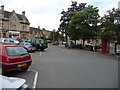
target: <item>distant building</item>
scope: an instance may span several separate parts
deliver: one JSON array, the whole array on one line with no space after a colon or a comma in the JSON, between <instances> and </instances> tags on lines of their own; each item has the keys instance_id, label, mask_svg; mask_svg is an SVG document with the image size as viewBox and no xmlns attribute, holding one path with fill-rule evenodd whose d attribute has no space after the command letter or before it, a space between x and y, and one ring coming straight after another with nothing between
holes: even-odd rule
<instances>
[{"instance_id":1,"label":"distant building","mask_svg":"<svg viewBox=\"0 0 120 90\"><path fill-rule=\"evenodd\" d=\"M16 38L25 37L29 37L29 27L30 23L26 16L25 17L25 12L24 10L21 14L17 14L14 10L11 12L4 10L4 5L2 5L0 11L0 37L11 37Z\"/></svg>"},{"instance_id":2,"label":"distant building","mask_svg":"<svg viewBox=\"0 0 120 90\"><path fill-rule=\"evenodd\" d=\"M46 39L49 38L51 31L47 30L46 31L43 27L42 32L43 35Z\"/></svg>"},{"instance_id":3,"label":"distant building","mask_svg":"<svg viewBox=\"0 0 120 90\"><path fill-rule=\"evenodd\" d=\"M39 25L38 28L30 27L30 38L40 38L44 35L42 35L42 29L41 31Z\"/></svg>"},{"instance_id":4,"label":"distant building","mask_svg":"<svg viewBox=\"0 0 120 90\"><path fill-rule=\"evenodd\" d=\"M41 30L39 25L38 28L30 27L30 38L44 38L42 37L47 38L50 36L51 31L47 30L43 29L45 28L42 29Z\"/></svg>"},{"instance_id":5,"label":"distant building","mask_svg":"<svg viewBox=\"0 0 120 90\"><path fill-rule=\"evenodd\" d=\"M118 3L118 7L120 10L120 0Z\"/></svg>"}]
</instances>

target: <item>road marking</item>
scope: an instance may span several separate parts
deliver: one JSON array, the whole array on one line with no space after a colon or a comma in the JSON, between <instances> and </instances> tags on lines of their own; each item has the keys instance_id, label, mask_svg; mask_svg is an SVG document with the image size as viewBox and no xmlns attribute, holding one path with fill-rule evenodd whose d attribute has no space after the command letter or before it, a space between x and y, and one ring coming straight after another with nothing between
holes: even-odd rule
<instances>
[{"instance_id":1,"label":"road marking","mask_svg":"<svg viewBox=\"0 0 120 90\"><path fill-rule=\"evenodd\" d=\"M70 50L71 49L66 50L68 49L63 49L63 52L72 53L78 52L78 51L73 49L72 51L72 49Z\"/></svg>"},{"instance_id":2,"label":"road marking","mask_svg":"<svg viewBox=\"0 0 120 90\"><path fill-rule=\"evenodd\" d=\"M34 82L32 88L35 89L37 84L38 72L34 70L28 70L36 73L34 78Z\"/></svg>"}]
</instances>

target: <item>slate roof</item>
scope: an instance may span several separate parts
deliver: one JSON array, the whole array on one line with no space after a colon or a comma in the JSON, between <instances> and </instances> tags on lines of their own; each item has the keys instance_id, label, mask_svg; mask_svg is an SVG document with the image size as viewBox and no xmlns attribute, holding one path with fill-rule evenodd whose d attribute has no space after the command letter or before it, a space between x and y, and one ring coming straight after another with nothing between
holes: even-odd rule
<instances>
[{"instance_id":1,"label":"slate roof","mask_svg":"<svg viewBox=\"0 0 120 90\"><path fill-rule=\"evenodd\" d=\"M30 24L29 20L26 18L26 16L19 14L16 13L17 16L20 21L20 23ZM9 18L9 17L12 13L13 12L5 11L3 13L5 18ZM24 21L25 19L25 23Z\"/></svg>"},{"instance_id":2,"label":"slate roof","mask_svg":"<svg viewBox=\"0 0 120 90\"><path fill-rule=\"evenodd\" d=\"M3 14L4 12L4 17L6 18L10 18L9 17L12 12L4 11Z\"/></svg>"},{"instance_id":3,"label":"slate roof","mask_svg":"<svg viewBox=\"0 0 120 90\"><path fill-rule=\"evenodd\" d=\"M38 28L30 27L30 33L33 33L34 30L35 34L37 34L37 32L40 33L43 31Z\"/></svg>"}]
</instances>

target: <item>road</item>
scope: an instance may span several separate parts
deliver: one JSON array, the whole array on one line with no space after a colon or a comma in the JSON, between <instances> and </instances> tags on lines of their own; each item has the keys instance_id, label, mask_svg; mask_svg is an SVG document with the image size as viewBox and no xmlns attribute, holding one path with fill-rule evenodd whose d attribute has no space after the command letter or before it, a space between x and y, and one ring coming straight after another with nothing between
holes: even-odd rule
<instances>
[{"instance_id":1,"label":"road","mask_svg":"<svg viewBox=\"0 0 120 90\"><path fill-rule=\"evenodd\" d=\"M29 70L30 71L25 72L21 72L8 75L11 76L18 76L26 79L29 86L39 88L118 88L118 62L116 58L111 56L102 54L97 52L88 51L79 49L67 49L63 47L65 46L49 46L49 48L43 52L39 52L31 53L31 56L33 60L32 65Z\"/></svg>"}]
</instances>

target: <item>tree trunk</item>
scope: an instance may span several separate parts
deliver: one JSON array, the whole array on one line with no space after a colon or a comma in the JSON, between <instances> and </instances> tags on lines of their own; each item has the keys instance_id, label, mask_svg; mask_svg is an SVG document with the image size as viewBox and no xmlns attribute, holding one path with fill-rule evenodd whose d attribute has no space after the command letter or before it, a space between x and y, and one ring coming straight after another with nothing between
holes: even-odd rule
<instances>
[{"instance_id":1,"label":"tree trunk","mask_svg":"<svg viewBox=\"0 0 120 90\"><path fill-rule=\"evenodd\" d=\"M66 43L68 40L68 34L66 32L65 35Z\"/></svg>"},{"instance_id":2,"label":"tree trunk","mask_svg":"<svg viewBox=\"0 0 120 90\"><path fill-rule=\"evenodd\" d=\"M84 48L85 39L83 39L83 46Z\"/></svg>"},{"instance_id":3,"label":"tree trunk","mask_svg":"<svg viewBox=\"0 0 120 90\"><path fill-rule=\"evenodd\" d=\"M76 40L74 40L75 44L76 46Z\"/></svg>"}]
</instances>

